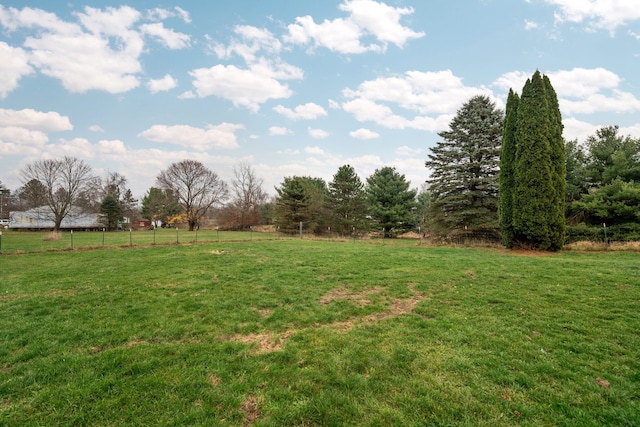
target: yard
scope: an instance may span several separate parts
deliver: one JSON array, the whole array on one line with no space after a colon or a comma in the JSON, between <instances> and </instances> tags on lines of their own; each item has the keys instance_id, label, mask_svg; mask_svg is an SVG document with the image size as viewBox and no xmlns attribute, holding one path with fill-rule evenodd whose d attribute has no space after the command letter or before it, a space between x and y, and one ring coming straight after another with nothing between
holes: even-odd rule
<instances>
[{"instance_id":1,"label":"yard","mask_svg":"<svg viewBox=\"0 0 640 427\"><path fill-rule=\"evenodd\" d=\"M427 247L410 240L383 244L378 241L245 240L193 243L104 248L27 253L5 252L0 258L0 425L244 425L267 426L300 425L467 425L471 426L610 425L640 425L640 255L635 252L563 252L555 254L522 253L491 249Z\"/></svg>"}]
</instances>

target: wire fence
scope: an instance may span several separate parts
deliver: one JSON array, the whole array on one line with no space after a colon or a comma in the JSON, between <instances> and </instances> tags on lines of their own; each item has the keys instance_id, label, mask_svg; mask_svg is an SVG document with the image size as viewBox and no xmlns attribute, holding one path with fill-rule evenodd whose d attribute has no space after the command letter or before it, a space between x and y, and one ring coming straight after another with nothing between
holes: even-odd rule
<instances>
[{"instance_id":1,"label":"wire fence","mask_svg":"<svg viewBox=\"0 0 640 427\"><path fill-rule=\"evenodd\" d=\"M96 231L73 231L67 230L58 232L44 231L33 231L6 229L0 230L0 254L21 254L25 253L87 249L141 247L204 243L266 241L301 239L334 240L361 240L370 237L361 233L345 236L335 233L329 232L322 235L316 235L307 232L288 234L275 231L225 231L214 229L202 229L191 231L187 229L173 228L167 229L160 228L152 230Z\"/></svg>"}]
</instances>

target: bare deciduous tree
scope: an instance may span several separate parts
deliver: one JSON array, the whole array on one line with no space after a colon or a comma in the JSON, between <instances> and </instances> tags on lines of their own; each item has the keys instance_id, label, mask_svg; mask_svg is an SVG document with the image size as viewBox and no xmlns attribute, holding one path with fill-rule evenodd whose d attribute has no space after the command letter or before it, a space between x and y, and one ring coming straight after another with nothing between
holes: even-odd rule
<instances>
[{"instance_id":1,"label":"bare deciduous tree","mask_svg":"<svg viewBox=\"0 0 640 427\"><path fill-rule=\"evenodd\" d=\"M21 173L24 184L36 180L41 183L45 192L44 202L50 211L50 218L54 223L54 230L58 231L64 218L68 215L77 200L95 181L91 167L82 160L65 156L64 159L40 160L26 166Z\"/></svg>"},{"instance_id":2,"label":"bare deciduous tree","mask_svg":"<svg viewBox=\"0 0 640 427\"><path fill-rule=\"evenodd\" d=\"M260 223L260 206L265 203L267 196L262 187L263 183L262 179L256 176L255 172L248 163L242 162L233 168L233 172L234 178L232 183L233 197L231 208L235 213L236 223L242 230L248 226L255 225Z\"/></svg>"},{"instance_id":3,"label":"bare deciduous tree","mask_svg":"<svg viewBox=\"0 0 640 427\"><path fill-rule=\"evenodd\" d=\"M228 189L226 183L214 172L205 167L202 163L192 160L184 160L177 163L173 163L170 167L160 173L157 178L157 184L162 188L172 190L178 198L181 207L186 215L190 231L194 230L196 225L211 207L224 201L228 196Z\"/></svg>"}]
</instances>

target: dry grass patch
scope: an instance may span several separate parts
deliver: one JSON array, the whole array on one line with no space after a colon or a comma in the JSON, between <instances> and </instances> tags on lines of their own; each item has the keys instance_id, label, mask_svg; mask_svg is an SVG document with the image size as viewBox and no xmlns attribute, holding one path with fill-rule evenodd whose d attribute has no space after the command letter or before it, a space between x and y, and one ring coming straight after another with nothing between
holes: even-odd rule
<instances>
[{"instance_id":1,"label":"dry grass patch","mask_svg":"<svg viewBox=\"0 0 640 427\"><path fill-rule=\"evenodd\" d=\"M241 404L241 409L244 414L243 426L248 426L252 425L256 422L260 415L259 406L259 399L254 396L250 396Z\"/></svg>"},{"instance_id":2,"label":"dry grass patch","mask_svg":"<svg viewBox=\"0 0 640 427\"><path fill-rule=\"evenodd\" d=\"M232 341L248 344L255 344L255 347L252 353L259 354L269 353L281 350L284 346L287 339L293 335L296 331L289 330L279 334L274 334L267 332L259 334L235 335L229 339Z\"/></svg>"},{"instance_id":3,"label":"dry grass patch","mask_svg":"<svg viewBox=\"0 0 640 427\"><path fill-rule=\"evenodd\" d=\"M60 241L62 238L62 234L59 232L52 232L45 234L42 239L44 240L42 241Z\"/></svg>"},{"instance_id":4,"label":"dry grass patch","mask_svg":"<svg viewBox=\"0 0 640 427\"><path fill-rule=\"evenodd\" d=\"M370 299L366 298L370 295L379 294L382 290L379 286L371 289L364 291L356 293L351 293L347 290L343 288L332 291L325 295L320 299L320 303L326 305L333 301L338 300L348 300L352 302L359 307L363 307L367 305L372 303Z\"/></svg>"}]
</instances>

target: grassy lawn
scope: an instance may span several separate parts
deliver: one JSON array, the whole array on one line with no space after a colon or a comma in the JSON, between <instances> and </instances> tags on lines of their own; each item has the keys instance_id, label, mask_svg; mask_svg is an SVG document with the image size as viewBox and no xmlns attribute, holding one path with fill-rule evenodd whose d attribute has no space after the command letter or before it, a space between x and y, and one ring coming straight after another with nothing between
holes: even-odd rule
<instances>
[{"instance_id":1,"label":"grassy lawn","mask_svg":"<svg viewBox=\"0 0 640 427\"><path fill-rule=\"evenodd\" d=\"M640 426L640 255L636 253L565 253L535 256L488 249L435 248L400 242L392 245L368 242L279 240L231 242L0 255L0 425L244 425L267 426L304 425L372 425L565 426Z\"/></svg>"},{"instance_id":2,"label":"grassy lawn","mask_svg":"<svg viewBox=\"0 0 640 427\"><path fill-rule=\"evenodd\" d=\"M48 231L39 232L21 231L8 229L2 230L2 243L1 252L5 254L67 250L74 249L92 249L108 247L126 247L175 244L202 242L271 240L284 238L284 236L266 232L245 232L219 231L212 229L204 229L196 231L188 231L188 229L168 229L146 230L111 232L92 231L86 232L76 232L61 231L56 239L51 239L52 233Z\"/></svg>"}]
</instances>

